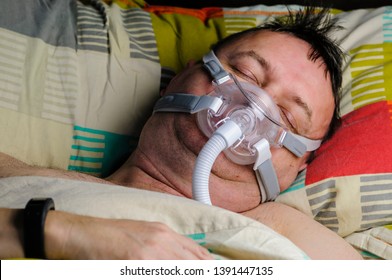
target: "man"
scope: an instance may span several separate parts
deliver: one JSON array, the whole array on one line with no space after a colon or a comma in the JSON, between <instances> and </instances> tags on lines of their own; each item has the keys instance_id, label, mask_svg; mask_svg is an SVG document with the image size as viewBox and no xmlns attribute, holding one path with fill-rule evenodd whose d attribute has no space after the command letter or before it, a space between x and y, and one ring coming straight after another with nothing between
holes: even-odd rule
<instances>
[{"instance_id":1,"label":"man","mask_svg":"<svg viewBox=\"0 0 392 280\"><path fill-rule=\"evenodd\" d=\"M288 33L290 31L251 30L219 44L215 49L215 53L226 70L266 91L279 107L282 120L292 132L311 139L322 139L327 138L338 122L337 108L341 78L341 62L340 53L335 46L314 36L307 28L303 22L322 21L325 13L320 13L316 16L307 18L296 17L297 22L289 23L295 26L290 32L298 32L298 38ZM153 114L142 133L139 147L126 164L107 179L118 184L135 185L145 185L150 189L190 197L191 175L195 159L199 152L206 142L206 138L197 126L194 116L189 114ZM221 156L215 164L211 179L211 196L216 197L214 205L237 212L243 212L260 204L260 194L253 171L249 166L239 166ZM200 63L190 63L185 70L173 79L163 94L165 95L181 92L197 95L205 95L213 90L212 79ZM294 180L299 172L305 168L310 155L310 152L299 158L285 148L272 148L273 161L281 191L287 189ZM299 37L309 36L313 47ZM322 52L316 52L312 48L322 48L325 58L321 59ZM178 176L182 176L182 185L176 185ZM271 30L282 30L282 28L271 24ZM150 166L156 166L153 174ZM164 166L165 170L159 170L159 166ZM159 141L156 141L155 135L159 135ZM240 189L236 183L241 183ZM330 72L334 76L332 81Z\"/></svg>"},{"instance_id":2,"label":"man","mask_svg":"<svg viewBox=\"0 0 392 280\"><path fill-rule=\"evenodd\" d=\"M227 71L248 82L265 90L280 109L280 115L285 125L291 132L313 140L328 138L338 121L338 96L341 80L341 52L327 36L334 27L334 23L327 20L325 10L318 14L312 8L299 16L273 22L264 27L236 35L218 44L214 50L220 62ZM178 235L163 225L153 223L84 217L58 211L49 211L45 225L45 251L48 258L167 258L210 259L208 252L186 238ZM125 186L163 192L192 199L192 173L196 157L208 139L199 129L194 115L179 113L155 113L148 121L143 129L137 149L120 169L103 181ZM354 250L338 236L303 214L287 206L272 202L260 204L262 198L255 174L250 165L237 165L221 154L215 162L210 179L210 193L213 204L258 220L290 239L312 258L361 258ZM212 79L200 63L190 62L186 69L172 80L163 95L182 92L197 95L205 95L213 89ZM297 156L284 147L271 147L272 160L281 191L287 189L299 172L305 168L311 153L307 152L302 156ZM22 210L2 209L0 242L1 252L10 252L0 257L23 257L23 245L20 239ZM0 177L24 175L34 175L76 179L86 181L100 181L100 179L77 173L31 167L3 154L1 158ZM154 240L162 235L166 237L170 246L158 248ZM116 238L116 243L104 242Z\"/></svg>"}]
</instances>

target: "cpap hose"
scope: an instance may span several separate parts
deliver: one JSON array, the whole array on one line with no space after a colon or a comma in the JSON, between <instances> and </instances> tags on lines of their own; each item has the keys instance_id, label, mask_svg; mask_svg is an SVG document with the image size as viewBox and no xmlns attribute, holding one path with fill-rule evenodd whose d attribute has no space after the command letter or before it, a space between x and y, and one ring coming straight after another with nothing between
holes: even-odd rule
<instances>
[{"instance_id":1,"label":"cpap hose","mask_svg":"<svg viewBox=\"0 0 392 280\"><path fill-rule=\"evenodd\" d=\"M216 130L200 152L196 160L192 180L192 193L194 199L205 204L212 205L209 190L209 179L212 167L216 159L221 152L232 145L243 136L240 126L231 120L228 120Z\"/></svg>"}]
</instances>

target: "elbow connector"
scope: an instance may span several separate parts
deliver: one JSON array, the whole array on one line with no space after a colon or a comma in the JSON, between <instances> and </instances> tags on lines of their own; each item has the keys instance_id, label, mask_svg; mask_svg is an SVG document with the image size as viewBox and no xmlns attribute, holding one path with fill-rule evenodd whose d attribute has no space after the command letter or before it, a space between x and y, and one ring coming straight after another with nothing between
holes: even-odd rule
<instances>
[{"instance_id":1,"label":"elbow connector","mask_svg":"<svg viewBox=\"0 0 392 280\"><path fill-rule=\"evenodd\" d=\"M192 188L193 198L198 201L212 206L209 190L209 178L213 164L220 153L224 150L231 146L243 136L240 126L231 120L227 120L223 125L218 128L207 142L200 152L196 160L192 180Z\"/></svg>"}]
</instances>

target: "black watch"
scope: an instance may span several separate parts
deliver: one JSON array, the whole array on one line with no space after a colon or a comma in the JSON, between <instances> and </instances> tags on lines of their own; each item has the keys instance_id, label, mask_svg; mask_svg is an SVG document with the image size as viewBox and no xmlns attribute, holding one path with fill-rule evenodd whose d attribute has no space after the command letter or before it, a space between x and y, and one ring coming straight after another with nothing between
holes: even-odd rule
<instances>
[{"instance_id":1,"label":"black watch","mask_svg":"<svg viewBox=\"0 0 392 280\"><path fill-rule=\"evenodd\" d=\"M52 198L32 198L27 204L24 211L24 230L23 228L24 236L24 247L25 257L28 258L46 259L45 249L44 242L44 229L46 217L49 210L54 210L55 208L54 202Z\"/></svg>"}]
</instances>

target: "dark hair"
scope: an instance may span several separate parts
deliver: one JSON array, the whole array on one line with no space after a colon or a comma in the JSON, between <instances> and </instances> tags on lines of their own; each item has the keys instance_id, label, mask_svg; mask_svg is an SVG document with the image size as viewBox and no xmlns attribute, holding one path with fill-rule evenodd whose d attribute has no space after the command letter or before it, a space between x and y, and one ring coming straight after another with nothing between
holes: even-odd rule
<instances>
[{"instance_id":1,"label":"dark hair","mask_svg":"<svg viewBox=\"0 0 392 280\"><path fill-rule=\"evenodd\" d=\"M328 8L317 9L314 7L306 7L298 11L292 11L288 9L288 15L274 18L272 21L267 21L262 25L229 36L219 42L214 46L214 50L217 51L228 44L238 40L251 33L257 32L261 30L266 30L276 32L288 33L310 44L311 48L309 55L310 60L315 61L321 57L325 66L326 74L329 73L331 79L331 83L335 105L334 114L327 133L324 138L325 141L330 138L341 124L340 113L341 88L342 84L342 71L343 53L337 42L330 38L331 32L341 29L341 26L337 25L337 19L330 16Z\"/></svg>"}]
</instances>

